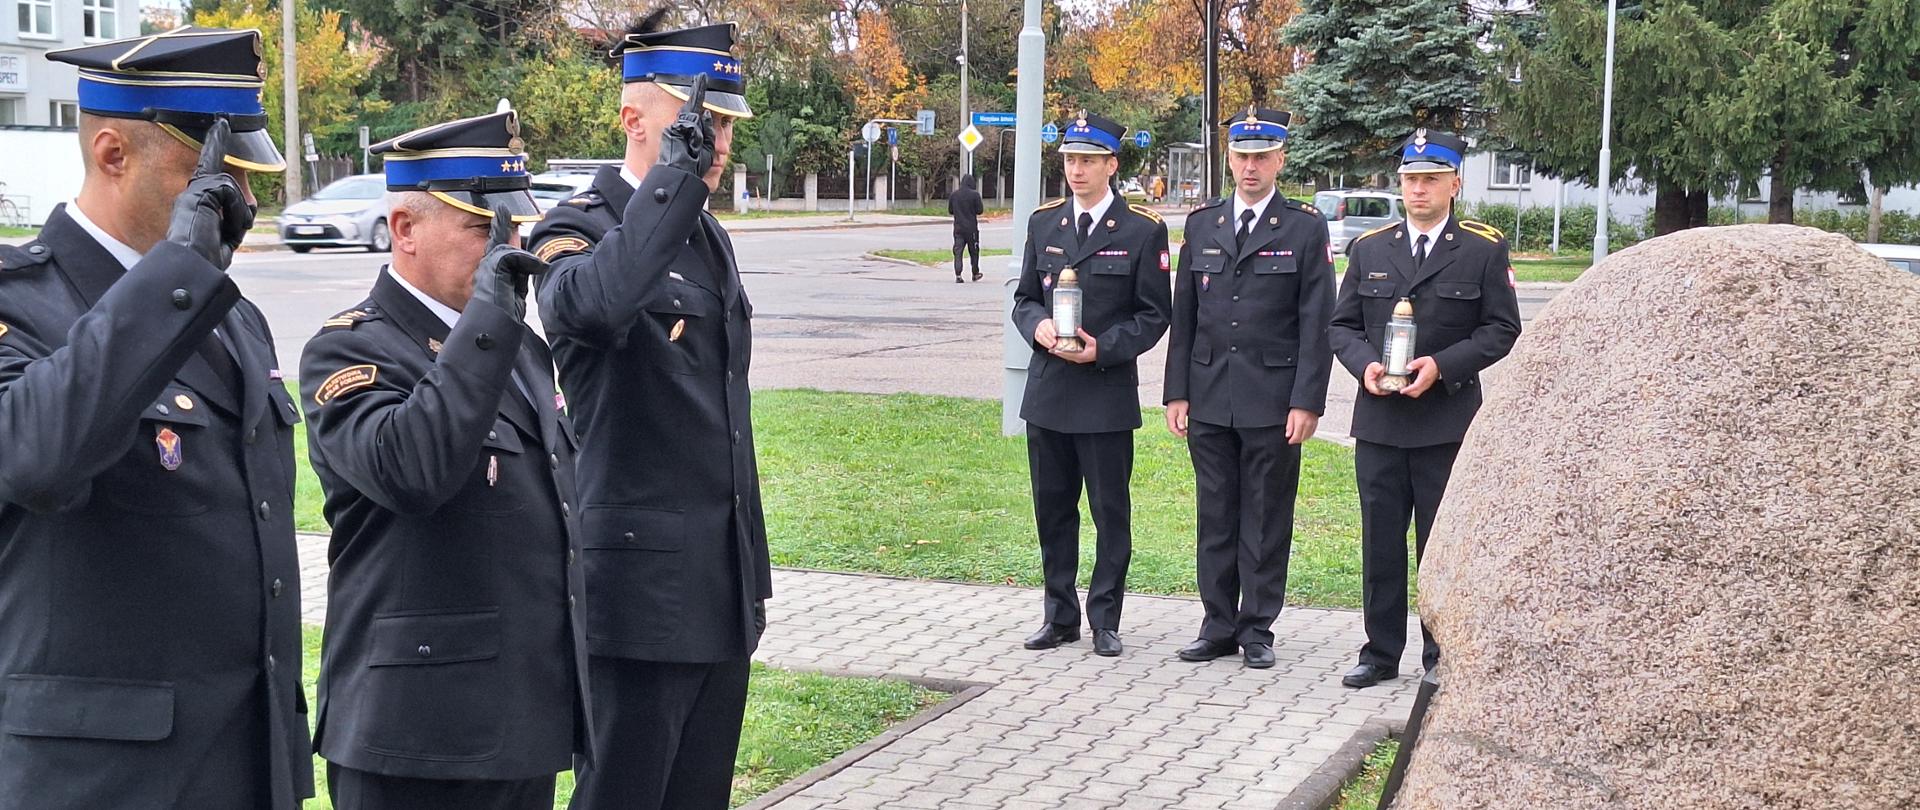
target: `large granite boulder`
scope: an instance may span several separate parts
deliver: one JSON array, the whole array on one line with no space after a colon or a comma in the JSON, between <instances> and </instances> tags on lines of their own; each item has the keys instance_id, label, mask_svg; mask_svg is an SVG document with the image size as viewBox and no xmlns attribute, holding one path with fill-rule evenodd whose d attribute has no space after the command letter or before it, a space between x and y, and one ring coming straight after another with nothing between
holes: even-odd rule
<instances>
[{"instance_id":1,"label":"large granite boulder","mask_svg":"<svg viewBox=\"0 0 1920 810\"><path fill-rule=\"evenodd\" d=\"M1920 808L1920 278L1892 269L1839 236L1792 226L1738 226L1690 231L1655 239L1606 260L1545 309L1525 332L1465 443L1420 574L1420 602L1444 650L1441 683L1397 806L1422 810L1640 808Z\"/></svg>"}]
</instances>

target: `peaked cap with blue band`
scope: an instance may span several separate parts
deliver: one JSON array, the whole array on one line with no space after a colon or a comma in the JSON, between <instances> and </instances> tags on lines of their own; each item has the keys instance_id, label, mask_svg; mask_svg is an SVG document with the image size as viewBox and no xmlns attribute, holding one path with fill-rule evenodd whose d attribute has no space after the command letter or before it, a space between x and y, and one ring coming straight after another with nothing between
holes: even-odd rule
<instances>
[{"instance_id":1,"label":"peaked cap with blue band","mask_svg":"<svg viewBox=\"0 0 1920 810\"><path fill-rule=\"evenodd\" d=\"M1062 132L1060 152L1082 154L1117 155L1121 149L1121 143L1126 133L1126 127L1109 119L1082 111L1076 120L1068 125Z\"/></svg>"},{"instance_id":2,"label":"peaked cap with blue band","mask_svg":"<svg viewBox=\"0 0 1920 810\"><path fill-rule=\"evenodd\" d=\"M231 130L226 161L239 168L273 173L285 169L285 160L267 132L268 119L261 100L265 71L261 53L261 36L257 30L201 28L188 26L157 34L117 40L48 52L47 59L79 67L78 105L85 114L153 122L197 150L213 122L225 117Z\"/></svg>"},{"instance_id":3,"label":"peaked cap with blue band","mask_svg":"<svg viewBox=\"0 0 1920 810\"><path fill-rule=\"evenodd\" d=\"M496 113L466 118L422 128L371 146L369 152L383 157L388 191L423 191L459 209L491 218L495 205L504 207L516 222L532 222L541 219L531 191L516 112L505 110Z\"/></svg>"},{"instance_id":4,"label":"peaked cap with blue band","mask_svg":"<svg viewBox=\"0 0 1920 810\"><path fill-rule=\"evenodd\" d=\"M1228 149L1235 153L1252 154L1274 151L1285 148L1290 120L1290 112L1250 107L1244 112L1237 115L1228 122Z\"/></svg>"},{"instance_id":5,"label":"peaked cap with blue band","mask_svg":"<svg viewBox=\"0 0 1920 810\"><path fill-rule=\"evenodd\" d=\"M1398 171L1405 174L1457 172L1462 164L1469 144L1465 139L1453 134L1433 131L1423 128L1416 130L1403 145L1401 155L1402 160Z\"/></svg>"},{"instance_id":6,"label":"peaked cap with blue band","mask_svg":"<svg viewBox=\"0 0 1920 810\"><path fill-rule=\"evenodd\" d=\"M621 59L623 82L653 82L681 100L686 100L696 76L705 75L708 81L703 105L712 112L737 118L752 118L753 114L745 98L742 64L732 52L736 31L736 24L726 23L678 30L627 34L612 53Z\"/></svg>"}]
</instances>

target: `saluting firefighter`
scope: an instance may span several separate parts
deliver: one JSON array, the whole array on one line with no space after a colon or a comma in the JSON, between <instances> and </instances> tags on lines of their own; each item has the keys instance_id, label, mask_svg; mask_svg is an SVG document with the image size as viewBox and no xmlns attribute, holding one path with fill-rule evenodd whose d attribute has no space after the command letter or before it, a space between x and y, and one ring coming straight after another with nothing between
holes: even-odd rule
<instances>
[{"instance_id":1,"label":"saluting firefighter","mask_svg":"<svg viewBox=\"0 0 1920 810\"><path fill-rule=\"evenodd\" d=\"M1349 261L1329 331L1331 346L1342 364L1361 382L1352 417L1356 472L1362 512L1363 600L1367 638L1355 667L1341 678L1346 687L1364 688L1395 677L1405 644L1408 601L1405 539L1410 518L1416 534L1416 559L1422 555L1460 444L1482 400L1478 374L1508 354L1521 330L1506 241L1497 228L1453 217L1451 206L1462 185L1458 172L1468 143L1456 135L1419 129L1404 143L1398 177L1408 219L1356 237L1348 248ZM1411 382L1396 393L1381 389L1384 332L1400 299L1410 302L1417 327ZM1430 671L1439 661L1440 649L1423 626L1422 665Z\"/></svg>"},{"instance_id":2,"label":"saluting firefighter","mask_svg":"<svg viewBox=\"0 0 1920 810\"><path fill-rule=\"evenodd\" d=\"M587 617L594 698L594 761L582 765L572 807L578 810L720 810L728 805L751 660L765 623L764 601L771 596L770 566L753 439L748 382L751 309L725 228L703 208L727 163L736 121L750 117L731 24L660 32L658 11L632 28L619 48L625 81L619 112L627 146L622 166L602 168L589 191L552 209L532 234L532 250L553 265L540 284L541 315L584 440L579 469L587 581L594 598Z\"/></svg>"},{"instance_id":3,"label":"saluting firefighter","mask_svg":"<svg viewBox=\"0 0 1920 810\"><path fill-rule=\"evenodd\" d=\"M266 320L226 271L254 219L248 172L278 172L285 164L266 132L259 31L188 28L48 53L49 60L78 66L79 141L84 177L77 199L54 209L36 240L0 250L0 578L0 807L69 810L164 807L203 810L293 810L313 789L303 689L298 564L293 525L293 428L300 416L285 387Z\"/></svg>"},{"instance_id":4,"label":"saluting firefighter","mask_svg":"<svg viewBox=\"0 0 1920 810\"><path fill-rule=\"evenodd\" d=\"M1096 655L1117 656L1123 648L1119 633L1131 547L1129 490L1133 459L1133 431L1141 426L1136 359L1159 342L1169 321L1168 234L1162 219L1148 208L1126 204L1111 187L1125 127L1104 117L1084 113L1063 132L1061 155L1071 196L1038 207L1031 220L1011 318L1034 345L1020 416L1026 421L1029 468L1045 585L1044 623L1023 645L1028 649L1049 649L1080 638L1081 606L1075 589L1079 551L1079 499L1083 483L1096 529L1096 558L1085 611ZM1084 301L1076 348L1062 344L1053 319L1054 292L1066 277L1079 286Z\"/></svg>"},{"instance_id":5,"label":"saluting firefighter","mask_svg":"<svg viewBox=\"0 0 1920 810\"><path fill-rule=\"evenodd\" d=\"M370 148L384 158L393 252L366 300L328 320L305 348L301 376L312 463L327 497L324 511L332 528L327 625L319 686L319 752L328 762L328 787L336 810L551 810L556 775L587 750L585 608L575 509L572 426L559 407L548 346L524 323L529 282L545 265L518 246L515 223L537 220L514 112L507 110L419 129Z\"/></svg>"},{"instance_id":6,"label":"saluting firefighter","mask_svg":"<svg viewBox=\"0 0 1920 810\"><path fill-rule=\"evenodd\" d=\"M1333 305L1333 273L1327 228L1317 209L1279 194L1275 182L1285 163L1288 112L1251 108L1229 122L1228 161L1236 187L1230 198L1212 200L1189 214L1176 282L1165 388L1167 429L1187 440L1197 480L1197 573L1204 614L1197 640L1177 652L1184 661L1208 661L1241 651L1247 667L1268 668L1274 664L1272 625L1283 606L1303 443L1313 436L1324 408L1332 356L1326 332Z\"/></svg>"}]
</instances>

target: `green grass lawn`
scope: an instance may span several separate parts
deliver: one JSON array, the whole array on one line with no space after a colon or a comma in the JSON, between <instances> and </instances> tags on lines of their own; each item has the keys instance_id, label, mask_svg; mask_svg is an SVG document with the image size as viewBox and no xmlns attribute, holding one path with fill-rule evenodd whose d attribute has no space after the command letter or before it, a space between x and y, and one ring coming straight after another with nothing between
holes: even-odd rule
<instances>
[{"instance_id":1,"label":"green grass lawn","mask_svg":"<svg viewBox=\"0 0 1920 810\"><path fill-rule=\"evenodd\" d=\"M954 258L951 250L928 249L924 250L912 249L880 249L872 251L873 255L909 261L928 266L941 267L951 266ZM1004 248L982 248L980 252L981 257L1007 256L1011 254L1011 250Z\"/></svg>"},{"instance_id":2,"label":"green grass lawn","mask_svg":"<svg viewBox=\"0 0 1920 810\"><path fill-rule=\"evenodd\" d=\"M0 238L8 238L31 237L37 236L39 232L39 228L20 227L0 225Z\"/></svg>"},{"instance_id":3,"label":"green grass lawn","mask_svg":"<svg viewBox=\"0 0 1920 810\"><path fill-rule=\"evenodd\" d=\"M945 694L898 680L831 677L773 669L755 662L751 673L748 702L736 764L731 806L738 807L769 790L883 732L887 728L946 698ZM313 689L319 673L321 629L310 625L304 632L305 683L310 707L317 707ZM325 783L325 763L316 755L314 762L317 797L306 804L304 810L332 810ZM562 773L557 786L554 808L565 808L574 788L572 774Z\"/></svg>"},{"instance_id":4,"label":"green grass lawn","mask_svg":"<svg viewBox=\"0 0 1920 810\"><path fill-rule=\"evenodd\" d=\"M1376 810L1386 778L1399 747L1398 741L1390 738L1381 743L1367 758L1363 770L1345 785L1336 803L1332 806L1331 810Z\"/></svg>"},{"instance_id":5,"label":"green grass lawn","mask_svg":"<svg viewBox=\"0 0 1920 810\"><path fill-rule=\"evenodd\" d=\"M907 394L875 395L798 390L756 391L754 422L774 564L783 566L1025 586L1042 585L1023 438L999 435L999 402ZM1318 440L1305 445L1287 601L1299 605L1352 608L1360 606L1359 518L1351 449ZM1157 594L1194 593L1194 476L1184 442L1165 432L1163 410L1148 408L1138 434L1132 492L1134 549L1128 584L1130 591ZM301 474L296 493L296 524L306 531L324 531L318 486L305 464L304 434L296 437ZM1087 581L1093 562L1093 526L1083 509L1081 582Z\"/></svg>"}]
</instances>

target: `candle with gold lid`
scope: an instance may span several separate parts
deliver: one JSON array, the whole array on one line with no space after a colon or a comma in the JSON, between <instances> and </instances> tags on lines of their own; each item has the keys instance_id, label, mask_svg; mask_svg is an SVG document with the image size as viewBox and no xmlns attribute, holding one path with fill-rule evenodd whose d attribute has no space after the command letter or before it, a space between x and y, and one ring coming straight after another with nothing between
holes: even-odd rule
<instances>
[{"instance_id":1,"label":"candle with gold lid","mask_svg":"<svg viewBox=\"0 0 1920 810\"><path fill-rule=\"evenodd\" d=\"M1397 392L1407 387L1412 381L1408 366L1413 358L1417 332L1411 300L1403 297L1395 305L1391 319L1386 328L1382 356L1382 365L1387 369L1378 382L1379 389L1388 392Z\"/></svg>"}]
</instances>

